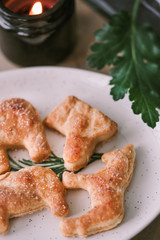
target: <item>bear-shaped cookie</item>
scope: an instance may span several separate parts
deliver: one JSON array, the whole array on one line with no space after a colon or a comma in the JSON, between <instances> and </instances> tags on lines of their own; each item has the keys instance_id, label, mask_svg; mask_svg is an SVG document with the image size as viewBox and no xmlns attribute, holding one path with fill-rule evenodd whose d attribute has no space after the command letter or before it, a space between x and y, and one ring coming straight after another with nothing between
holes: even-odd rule
<instances>
[{"instance_id":1,"label":"bear-shaped cookie","mask_svg":"<svg viewBox=\"0 0 160 240\"><path fill-rule=\"evenodd\" d=\"M75 218L63 219L60 224L60 229L63 235L67 237L78 236L84 237L95 233L111 229L117 225L122 221L124 214L124 192L129 183L131 179L134 167L135 157L135 153L133 145L128 145L120 150L115 150L109 153L105 153L102 157L102 161L106 163L106 166L102 168L95 173L91 174L83 175L66 172L64 172L63 177L63 183L65 187L69 189L80 188L84 189L88 191L90 195L92 204L92 209L85 214L80 217Z\"/></svg>"},{"instance_id":2,"label":"bear-shaped cookie","mask_svg":"<svg viewBox=\"0 0 160 240\"><path fill-rule=\"evenodd\" d=\"M27 101L23 99L17 98L13 98L8 100L3 101L0 105L0 174L7 172L10 168L8 157L6 151L8 149L12 149L25 147L28 151L32 161L35 162L41 162L47 159L50 154L50 148L46 139L43 126L40 119L39 115L36 109Z\"/></svg>"},{"instance_id":3,"label":"bear-shaped cookie","mask_svg":"<svg viewBox=\"0 0 160 240\"><path fill-rule=\"evenodd\" d=\"M45 207L49 207L53 215L61 217L66 215L68 212L68 206L65 200L65 189L63 185L60 181L57 176L52 170L38 166L34 166L30 167L27 167L16 172L9 172L0 176L0 234L3 234L7 232L9 227L9 219L20 216L37 211Z\"/></svg>"},{"instance_id":4,"label":"bear-shaped cookie","mask_svg":"<svg viewBox=\"0 0 160 240\"><path fill-rule=\"evenodd\" d=\"M90 106L86 103L73 96L69 96L61 103L45 118L44 123L47 126L58 131L62 134L66 136L66 140L63 155L64 160L64 164L67 170L72 171L77 171L82 168L86 166L89 161L90 157L94 151L97 144L101 142L110 140L114 136L116 135L118 128L117 124L98 110Z\"/></svg>"}]
</instances>

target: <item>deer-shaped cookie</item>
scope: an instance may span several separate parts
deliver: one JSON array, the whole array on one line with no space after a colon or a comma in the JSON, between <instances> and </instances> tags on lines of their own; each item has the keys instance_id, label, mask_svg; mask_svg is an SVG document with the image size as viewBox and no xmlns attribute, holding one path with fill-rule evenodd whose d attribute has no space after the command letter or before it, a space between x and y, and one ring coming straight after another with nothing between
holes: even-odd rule
<instances>
[{"instance_id":1,"label":"deer-shaped cookie","mask_svg":"<svg viewBox=\"0 0 160 240\"><path fill-rule=\"evenodd\" d=\"M78 218L62 219L60 225L60 229L63 235L67 237L76 236L85 236L110 229L114 227L122 221L124 214L124 192L129 183L131 179L134 166L135 157L135 153L133 145L128 145L120 150L115 150L109 153L105 153L102 157L102 161L106 163L106 166L99 170L95 173L86 175L75 174L67 172L64 172L63 177L63 183L65 187L69 189L80 188L84 189L88 191L90 195L92 204L92 209L85 214Z\"/></svg>"},{"instance_id":2,"label":"deer-shaped cookie","mask_svg":"<svg viewBox=\"0 0 160 240\"><path fill-rule=\"evenodd\" d=\"M40 162L46 160L50 153L50 148L46 139L43 126L40 119L38 112L36 110L30 103L23 99L13 98L8 100L4 101L0 104L0 174L7 172L10 168L8 157L6 151L8 149L20 148L25 147L28 151L32 161L35 162Z\"/></svg>"},{"instance_id":3,"label":"deer-shaped cookie","mask_svg":"<svg viewBox=\"0 0 160 240\"><path fill-rule=\"evenodd\" d=\"M31 166L33 167L28 167L18 171L19 172L9 172L5 174L0 176L0 234L3 234L7 232L9 227L9 219L11 218L20 216L37 211L45 207L49 207L53 215L61 217L66 215L68 212L68 206L65 200L65 189L63 185L59 180L55 173L50 169L37 166Z\"/></svg>"},{"instance_id":4,"label":"deer-shaped cookie","mask_svg":"<svg viewBox=\"0 0 160 240\"><path fill-rule=\"evenodd\" d=\"M89 159L93 152L96 146L99 142L106 141L110 140L117 132L117 124L98 110L92 107L73 96L69 96L60 104L45 118L44 123L45 125L58 131L62 134L66 136L66 139L63 156L65 164L66 169L72 171L77 171L82 168L88 163Z\"/></svg>"}]
</instances>

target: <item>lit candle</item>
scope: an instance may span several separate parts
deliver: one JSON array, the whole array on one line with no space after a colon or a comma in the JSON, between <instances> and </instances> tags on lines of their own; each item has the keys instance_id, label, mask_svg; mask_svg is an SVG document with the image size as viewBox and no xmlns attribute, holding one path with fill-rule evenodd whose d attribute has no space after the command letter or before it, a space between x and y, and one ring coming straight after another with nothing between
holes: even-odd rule
<instances>
[{"instance_id":1,"label":"lit candle","mask_svg":"<svg viewBox=\"0 0 160 240\"><path fill-rule=\"evenodd\" d=\"M11 0L7 1L3 0L1 1L4 2L5 7L6 7L12 11L19 14L26 15L38 15L47 10L55 6L60 0L41 0L41 3L40 1L28 0ZM40 13L40 9L42 9L42 10Z\"/></svg>"},{"instance_id":2,"label":"lit candle","mask_svg":"<svg viewBox=\"0 0 160 240\"><path fill-rule=\"evenodd\" d=\"M0 46L4 54L13 62L22 66L48 65L52 65L57 63L63 60L70 52L75 44L75 36L76 30L74 10L74 0L4 0L0 0Z\"/></svg>"},{"instance_id":3,"label":"lit candle","mask_svg":"<svg viewBox=\"0 0 160 240\"><path fill-rule=\"evenodd\" d=\"M43 11L42 3L38 1L39 2L35 2L32 7L30 11L29 10L29 15L37 15L42 13Z\"/></svg>"}]
</instances>

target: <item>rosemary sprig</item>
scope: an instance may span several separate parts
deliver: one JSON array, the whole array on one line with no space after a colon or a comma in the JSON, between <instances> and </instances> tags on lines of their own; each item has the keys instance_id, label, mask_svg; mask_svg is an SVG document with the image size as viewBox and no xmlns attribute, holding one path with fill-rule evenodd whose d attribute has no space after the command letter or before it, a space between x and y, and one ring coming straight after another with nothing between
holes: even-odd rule
<instances>
[{"instance_id":1,"label":"rosemary sprig","mask_svg":"<svg viewBox=\"0 0 160 240\"><path fill-rule=\"evenodd\" d=\"M8 156L10 161L11 167L11 171L17 171L27 166L40 166L49 168L56 173L60 180L62 181L62 175L64 171L68 171L64 166L64 162L63 158L56 156L52 151L51 154L47 160L48 161L46 161L42 163L34 163L29 160L24 159L16 161L9 155ZM93 162L100 159L103 154L104 153L94 153L91 157L89 163L86 165L88 165ZM81 169L80 170L76 172L76 173L80 171Z\"/></svg>"}]
</instances>

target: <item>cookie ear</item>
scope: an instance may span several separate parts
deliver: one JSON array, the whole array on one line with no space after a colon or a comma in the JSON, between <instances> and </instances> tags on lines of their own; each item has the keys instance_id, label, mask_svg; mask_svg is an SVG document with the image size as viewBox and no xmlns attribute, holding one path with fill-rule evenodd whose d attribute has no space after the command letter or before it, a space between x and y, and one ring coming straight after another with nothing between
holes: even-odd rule
<instances>
[{"instance_id":1,"label":"cookie ear","mask_svg":"<svg viewBox=\"0 0 160 240\"><path fill-rule=\"evenodd\" d=\"M128 145L121 149L122 152L130 161L135 158L135 153L134 146L131 144Z\"/></svg>"},{"instance_id":2,"label":"cookie ear","mask_svg":"<svg viewBox=\"0 0 160 240\"><path fill-rule=\"evenodd\" d=\"M116 157L121 151L121 155L122 154L129 159L129 162L133 160L135 157L135 153L134 146L131 144L126 145L124 148L120 149L122 150L117 149L110 152L104 153L102 156L102 161L106 163L110 162L108 161L114 161L112 160L117 159Z\"/></svg>"},{"instance_id":3,"label":"cookie ear","mask_svg":"<svg viewBox=\"0 0 160 240\"><path fill-rule=\"evenodd\" d=\"M0 106L0 123L1 127L0 132L0 174L7 172L10 168L8 157L6 151L8 149L21 148L23 147L27 149L30 155L32 161L37 162L45 161L50 154L50 149L49 145L45 136L44 129L37 111L30 103L23 99L16 98L12 98L1 103Z\"/></svg>"},{"instance_id":4,"label":"cookie ear","mask_svg":"<svg viewBox=\"0 0 160 240\"><path fill-rule=\"evenodd\" d=\"M66 136L66 141L64 149L63 158L64 156L65 167L70 171L77 171L87 165L92 154L97 144L103 141L109 141L112 137L116 135L118 128L117 124L98 110L90 106L86 103L80 100L73 96L69 96L60 104L56 108L52 110L50 114L45 118L44 123L45 125L58 131Z\"/></svg>"},{"instance_id":5,"label":"cookie ear","mask_svg":"<svg viewBox=\"0 0 160 240\"><path fill-rule=\"evenodd\" d=\"M107 163L114 160L116 157L119 152L120 154L120 150L113 150L115 151L108 152L103 154L102 157L103 158L101 158L104 163Z\"/></svg>"}]
</instances>

